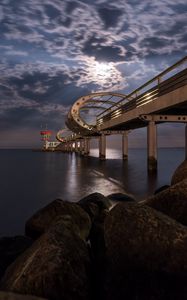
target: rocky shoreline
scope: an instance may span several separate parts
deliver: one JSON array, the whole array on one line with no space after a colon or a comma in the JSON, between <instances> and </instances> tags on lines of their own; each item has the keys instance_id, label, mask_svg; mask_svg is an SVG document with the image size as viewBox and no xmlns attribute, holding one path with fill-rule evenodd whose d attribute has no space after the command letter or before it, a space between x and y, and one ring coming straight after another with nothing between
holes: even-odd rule
<instances>
[{"instance_id":1,"label":"rocky shoreline","mask_svg":"<svg viewBox=\"0 0 187 300\"><path fill-rule=\"evenodd\" d=\"M171 186L165 186L156 191L154 195L138 203L132 196L124 194L113 194L106 197L99 193L90 194L76 203L72 203L57 199L52 202L34 214L25 224L25 236L5 237L0 239L0 300L36 300L42 298L52 300L92 300L96 299L111 300L115 299L136 300L187 300L187 160L175 171L171 181Z\"/></svg>"}]
</instances>

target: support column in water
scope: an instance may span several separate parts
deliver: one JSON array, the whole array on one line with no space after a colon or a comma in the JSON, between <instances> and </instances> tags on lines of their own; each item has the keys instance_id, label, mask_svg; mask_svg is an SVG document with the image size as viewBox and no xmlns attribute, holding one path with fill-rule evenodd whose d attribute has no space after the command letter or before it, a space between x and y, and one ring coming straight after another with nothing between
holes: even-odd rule
<instances>
[{"instance_id":1,"label":"support column in water","mask_svg":"<svg viewBox=\"0 0 187 300\"><path fill-rule=\"evenodd\" d=\"M128 160L128 133L126 130L122 135L122 156L123 160Z\"/></svg>"},{"instance_id":2,"label":"support column in water","mask_svg":"<svg viewBox=\"0 0 187 300\"><path fill-rule=\"evenodd\" d=\"M101 134L100 138L99 136L99 156L100 160L105 160L106 158L106 136L104 134Z\"/></svg>"},{"instance_id":3,"label":"support column in water","mask_svg":"<svg viewBox=\"0 0 187 300\"><path fill-rule=\"evenodd\" d=\"M88 138L84 138L84 155L87 156L89 155L89 139Z\"/></svg>"},{"instance_id":4,"label":"support column in water","mask_svg":"<svg viewBox=\"0 0 187 300\"><path fill-rule=\"evenodd\" d=\"M147 129L147 148L148 159L147 157L148 163L148 170L151 171L156 171L157 169L157 130L156 125L154 121L149 121Z\"/></svg>"},{"instance_id":5,"label":"support column in water","mask_svg":"<svg viewBox=\"0 0 187 300\"><path fill-rule=\"evenodd\" d=\"M187 122L185 125L185 160L187 160Z\"/></svg>"},{"instance_id":6,"label":"support column in water","mask_svg":"<svg viewBox=\"0 0 187 300\"><path fill-rule=\"evenodd\" d=\"M75 151L77 154L78 150L78 142L79 141L75 140Z\"/></svg>"},{"instance_id":7,"label":"support column in water","mask_svg":"<svg viewBox=\"0 0 187 300\"><path fill-rule=\"evenodd\" d=\"M80 142L80 154L82 154L83 156L84 152L84 139L81 139Z\"/></svg>"}]
</instances>

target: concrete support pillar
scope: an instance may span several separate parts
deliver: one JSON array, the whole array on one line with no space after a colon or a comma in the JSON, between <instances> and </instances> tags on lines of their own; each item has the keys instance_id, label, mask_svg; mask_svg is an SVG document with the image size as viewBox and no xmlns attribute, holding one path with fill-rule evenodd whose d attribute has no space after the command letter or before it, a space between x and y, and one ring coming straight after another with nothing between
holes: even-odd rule
<instances>
[{"instance_id":1,"label":"concrete support pillar","mask_svg":"<svg viewBox=\"0 0 187 300\"><path fill-rule=\"evenodd\" d=\"M103 133L99 138L99 157L101 160L105 160L106 158L106 137Z\"/></svg>"},{"instance_id":2,"label":"concrete support pillar","mask_svg":"<svg viewBox=\"0 0 187 300\"><path fill-rule=\"evenodd\" d=\"M80 154L84 154L84 139L81 139L80 142Z\"/></svg>"},{"instance_id":3,"label":"concrete support pillar","mask_svg":"<svg viewBox=\"0 0 187 300\"><path fill-rule=\"evenodd\" d=\"M157 130L156 125L154 121L149 121L147 129L147 144L148 150L147 148L148 158L148 170L151 171L156 171L157 169Z\"/></svg>"},{"instance_id":4,"label":"concrete support pillar","mask_svg":"<svg viewBox=\"0 0 187 300\"><path fill-rule=\"evenodd\" d=\"M122 134L122 156L123 160L127 160L128 158L128 133L126 132Z\"/></svg>"},{"instance_id":5,"label":"concrete support pillar","mask_svg":"<svg viewBox=\"0 0 187 300\"><path fill-rule=\"evenodd\" d=\"M68 151L69 153L71 149L70 146L70 142L68 142L68 146L67 149L68 147Z\"/></svg>"},{"instance_id":6,"label":"concrete support pillar","mask_svg":"<svg viewBox=\"0 0 187 300\"><path fill-rule=\"evenodd\" d=\"M70 144L71 143L67 142L67 152L71 151L70 150Z\"/></svg>"},{"instance_id":7,"label":"concrete support pillar","mask_svg":"<svg viewBox=\"0 0 187 300\"><path fill-rule=\"evenodd\" d=\"M87 156L89 155L89 140L90 139L86 138L84 140L84 155Z\"/></svg>"},{"instance_id":8,"label":"concrete support pillar","mask_svg":"<svg viewBox=\"0 0 187 300\"><path fill-rule=\"evenodd\" d=\"M79 141L75 140L75 151L77 154L78 150L78 142Z\"/></svg>"},{"instance_id":9,"label":"concrete support pillar","mask_svg":"<svg viewBox=\"0 0 187 300\"><path fill-rule=\"evenodd\" d=\"M187 122L185 125L185 158L187 161Z\"/></svg>"}]
</instances>

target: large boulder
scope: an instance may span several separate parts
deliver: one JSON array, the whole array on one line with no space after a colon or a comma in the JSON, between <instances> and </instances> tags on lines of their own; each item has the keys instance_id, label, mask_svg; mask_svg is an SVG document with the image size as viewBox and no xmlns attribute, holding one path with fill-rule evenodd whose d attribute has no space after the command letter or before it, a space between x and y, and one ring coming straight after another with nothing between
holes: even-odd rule
<instances>
[{"instance_id":1,"label":"large boulder","mask_svg":"<svg viewBox=\"0 0 187 300\"><path fill-rule=\"evenodd\" d=\"M105 266L104 267L105 259L105 250L104 229L104 225L105 219L109 212L109 211L105 209L106 210L102 210L100 214L94 219L90 233L91 254L92 262L92 271L93 275L92 277L93 295L93 299L98 299L96 298L102 299L103 293L103 282Z\"/></svg>"},{"instance_id":2,"label":"large boulder","mask_svg":"<svg viewBox=\"0 0 187 300\"><path fill-rule=\"evenodd\" d=\"M187 179L183 180L178 183L169 187L163 191L153 196L142 202L142 204L145 204L157 210L162 212L167 215L186 226L187 224Z\"/></svg>"},{"instance_id":3,"label":"large boulder","mask_svg":"<svg viewBox=\"0 0 187 300\"><path fill-rule=\"evenodd\" d=\"M34 214L26 223L25 227L25 231L26 235L31 237L33 238L37 238L42 234L47 231L52 224L55 220L57 218L60 216L66 215L70 215L74 220L78 226L79 227L82 238L86 239L88 236L90 231L91 225L91 221L87 213L78 205L74 203L69 202L58 199L57 199L52 202Z\"/></svg>"},{"instance_id":4,"label":"large boulder","mask_svg":"<svg viewBox=\"0 0 187 300\"><path fill-rule=\"evenodd\" d=\"M31 238L23 236L16 236L14 237L4 237L0 238L0 278L2 277L5 271L10 264L20 255L28 248L32 245L33 241Z\"/></svg>"},{"instance_id":5,"label":"large boulder","mask_svg":"<svg viewBox=\"0 0 187 300\"><path fill-rule=\"evenodd\" d=\"M105 297L102 299L112 300L125 299L132 300L139 299L144 300L151 299L158 300L175 299L186 299L187 288L186 284L187 272L187 228L161 213L149 207L133 203L120 203L113 208L105 219L105 235L106 257L105 290Z\"/></svg>"},{"instance_id":6,"label":"large boulder","mask_svg":"<svg viewBox=\"0 0 187 300\"><path fill-rule=\"evenodd\" d=\"M129 194L119 193L112 193L114 194L110 194L107 196L111 201L116 202L129 202L130 200L130 202L134 201L132 202L136 201L134 197L133 196Z\"/></svg>"},{"instance_id":7,"label":"large boulder","mask_svg":"<svg viewBox=\"0 0 187 300\"><path fill-rule=\"evenodd\" d=\"M171 186L168 185L164 185L158 188L154 191L154 195L155 195L165 190Z\"/></svg>"},{"instance_id":8,"label":"large boulder","mask_svg":"<svg viewBox=\"0 0 187 300\"><path fill-rule=\"evenodd\" d=\"M111 203L109 199L100 193L93 193L81 199L78 203L89 215L92 221L99 216L101 211L107 209L108 209L111 207Z\"/></svg>"},{"instance_id":9,"label":"large boulder","mask_svg":"<svg viewBox=\"0 0 187 300\"><path fill-rule=\"evenodd\" d=\"M76 223L70 216L65 216L59 218L50 228L48 231L35 241L33 245L16 260L7 270L3 279L2 280L1 289L23 294L29 294L55 300L80 300L89 299L90 294L90 262L89 253L86 242L79 236L79 229Z\"/></svg>"},{"instance_id":10,"label":"large boulder","mask_svg":"<svg viewBox=\"0 0 187 300\"><path fill-rule=\"evenodd\" d=\"M34 296L28 295L23 295L7 292L0 291L0 300L44 300L44 298L39 298Z\"/></svg>"},{"instance_id":11,"label":"large boulder","mask_svg":"<svg viewBox=\"0 0 187 300\"><path fill-rule=\"evenodd\" d=\"M185 179L186 178L187 180L187 160L184 160L178 167L175 171L173 175L171 180L171 184L173 185Z\"/></svg>"}]
</instances>

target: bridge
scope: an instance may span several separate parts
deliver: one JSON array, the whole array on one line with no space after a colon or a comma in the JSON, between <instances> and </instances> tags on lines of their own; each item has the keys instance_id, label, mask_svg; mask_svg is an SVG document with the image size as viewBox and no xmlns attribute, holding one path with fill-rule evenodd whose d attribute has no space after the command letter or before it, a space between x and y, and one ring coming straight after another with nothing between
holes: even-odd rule
<instances>
[{"instance_id":1,"label":"bridge","mask_svg":"<svg viewBox=\"0 0 187 300\"><path fill-rule=\"evenodd\" d=\"M127 95L122 94L105 92L95 93L81 97L73 104L67 116L66 125L70 132L67 136L63 136L64 130L57 132L57 139L60 143L55 150L82 152L85 156L89 154L90 143L90 139L95 138L99 138L99 156L102 160L106 158L106 135L117 134L122 134L122 156L125 161L128 157L128 132L137 128L147 127L148 167L149 170L155 170L157 167L157 124L168 122L187 123L187 56L182 59L153 78L129 94ZM94 111L94 120L90 123L89 119L90 113ZM185 134L186 152L187 158L187 125Z\"/></svg>"}]
</instances>

